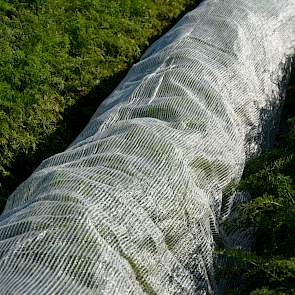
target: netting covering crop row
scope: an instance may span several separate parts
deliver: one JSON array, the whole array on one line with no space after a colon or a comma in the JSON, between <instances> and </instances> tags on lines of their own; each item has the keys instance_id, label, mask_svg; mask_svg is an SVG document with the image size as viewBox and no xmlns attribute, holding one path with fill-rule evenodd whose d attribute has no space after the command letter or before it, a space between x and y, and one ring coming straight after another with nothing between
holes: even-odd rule
<instances>
[{"instance_id":1,"label":"netting covering crop row","mask_svg":"<svg viewBox=\"0 0 295 295\"><path fill-rule=\"evenodd\" d=\"M213 272L214 239L218 234L218 222L221 214L222 192L227 185L241 177L246 157L259 150L267 128L278 109L282 95L281 82L284 76L284 65L295 47L295 0L208 0L186 15L165 35L149 48L140 61L134 65L126 77L100 107L84 130L66 151L46 159L38 168L10 197L4 212L0 218L0 294L214 294L215 285Z\"/></svg>"}]
</instances>

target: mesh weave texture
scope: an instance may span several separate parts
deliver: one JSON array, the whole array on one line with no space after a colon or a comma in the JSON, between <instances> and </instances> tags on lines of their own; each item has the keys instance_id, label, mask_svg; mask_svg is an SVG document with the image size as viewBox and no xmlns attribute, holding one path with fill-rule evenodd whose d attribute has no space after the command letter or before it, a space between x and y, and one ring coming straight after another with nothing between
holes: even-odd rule
<instances>
[{"instance_id":1,"label":"mesh weave texture","mask_svg":"<svg viewBox=\"0 0 295 295\"><path fill-rule=\"evenodd\" d=\"M214 241L218 234L218 224L221 216L222 192L227 185L241 177L246 158L260 149L267 119L276 113L281 99L280 82L284 74L283 66L295 47L295 0L208 0L186 15L172 29L149 48L138 63L133 66L123 81L101 105L84 130L66 151L46 159L31 176L10 196L4 212L0 218L0 294L210 294L215 292L213 268Z\"/></svg>"}]
</instances>

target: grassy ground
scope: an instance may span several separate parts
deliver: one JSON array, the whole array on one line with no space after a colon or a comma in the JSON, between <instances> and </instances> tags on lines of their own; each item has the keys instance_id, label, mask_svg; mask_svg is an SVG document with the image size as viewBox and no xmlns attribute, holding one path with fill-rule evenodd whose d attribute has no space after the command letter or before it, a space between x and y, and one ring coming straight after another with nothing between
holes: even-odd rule
<instances>
[{"instance_id":1,"label":"grassy ground","mask_svg":"<svg viewBox=\"0 0 295 295\"><path fill-rule=\"evenodd\" d=\"M238 214L228 225L241 230L251 227L254 231L254 244L250 252L234 249L228 249L223 253L232 259L225 272L228 280L234 282L240 281L240 285L225 291L224 294L295 294L295 169L295 69L294 69L288 90L281 123L274 148L249 163L246 167L243 179L237 189L250 191L251 197L250 201L240 206Z\"/></svg>"},{"instance_id":2,"label":"grassy ground","mask_svg":"<svg viewBox=\"0 0 295 295\"><path fill-rule=\"evenodd\" d=\"M42 159L62 150L77 136L99 104L110 92L124 75L132 63L138 60L144 49L186 10L194 8L198 1L193 0L45 0L0 0L0 177L0 212L7 197L17 184L29 175Z\"/></svg>"}]
</instances>

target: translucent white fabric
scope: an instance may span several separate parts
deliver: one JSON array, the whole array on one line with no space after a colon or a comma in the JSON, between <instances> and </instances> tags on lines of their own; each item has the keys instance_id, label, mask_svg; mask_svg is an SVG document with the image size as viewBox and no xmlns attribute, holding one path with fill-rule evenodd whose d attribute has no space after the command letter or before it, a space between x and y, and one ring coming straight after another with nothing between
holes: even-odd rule
<instances>
[{"instance_id":1,"label":"translucent white fabric","mask_svg":"<svg viewBox=\"0 0 295 295\"><path fill-rule=\"evenodd\" d=\"M84 130L67 150L44 161L39 167L10 197L4 212L0 218L0 294L210 294L215 292L213 264L215 237L218 237L218 224L221 214L222 192L227 185L241 177L246 157L259 150L268 118L275 115L282 96L279 81L283 80L285 60L295 51L295 0L208 0L185 16L165 35L152 45L115 90L102 104Z\"/></svg>"}]
</instances>

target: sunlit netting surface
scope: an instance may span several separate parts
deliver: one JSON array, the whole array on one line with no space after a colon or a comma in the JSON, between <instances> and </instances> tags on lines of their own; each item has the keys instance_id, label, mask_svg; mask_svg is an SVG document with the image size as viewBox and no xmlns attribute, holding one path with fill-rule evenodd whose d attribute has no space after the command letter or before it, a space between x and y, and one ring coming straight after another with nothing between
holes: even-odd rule
<instances>
[{"instance_id":1,"label":"sunlit netting surface","mask_svg":"<svg viewBox=\"0 0 295 295\"><path fill-rule=\"evenodd\" d=\"M284 66L295 45L295 0L213 0L204 2L199 7L182 18L180 22L150 48L98 110L82 133L67 150L44 161L31 177L11 195L0 221L0 294L214 294L215 287L212 264L215 237L218 237L218 223L221 214L222 191L229 183L240 178L247 156L260 150L266 124L270 128L272 115L277 111L282 92L279 81L284 78Z\"/></svg>"}]
</instances>

